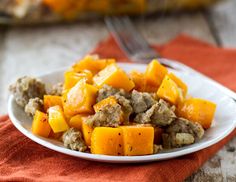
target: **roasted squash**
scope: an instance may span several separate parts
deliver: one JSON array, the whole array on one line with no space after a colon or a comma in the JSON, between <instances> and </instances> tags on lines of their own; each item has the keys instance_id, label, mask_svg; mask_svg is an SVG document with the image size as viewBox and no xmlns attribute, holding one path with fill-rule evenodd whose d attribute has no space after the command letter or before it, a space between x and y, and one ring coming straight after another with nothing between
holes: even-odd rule
<instances>
[{"instance_id":1,"label":"roasted squash","mask_svg":"<svg viewBox=\"0 0 236 182\"><path fill-rule=\"evenodd\" d=\"M154 129L153 127L149 127L131 126L124 126L120 127L122 130L123 135L124 155L127 156L133 156L142 155L153 154L154 133Z\"/></svg>"},{"instance_id":2,"label":"roasted squash","mask_svg":"<svg viewBox=\"0 0 236 182\"><path fill-rule=\"evenodd\" d=\"M91 153L94 154L112 155L116 156L119 155L123 155L123 140L122 129L120 128L102 127L96 127L93 132L92 134L91 143Z\"/></svg>"},{"instance_id":3,"label":"roasted squash","mask_svg":"<svg viewBox=\"0 0 236 182\"><path fill-rule=\"evenodd\" d=\"M150 63L148 65L145 72L145 76L147 84L148 85L149 85L153 87L159 87L161 85L162 81L163 80L165 76L168 72L167 68L162 65L158 62L158 60L154 59L156 60L154 60Z\"/></svg>"},{"instance_id":4,"label":"roasted squash","mask_svg":"<svg viewBox=\"0 0 236 182\"><path fill-rule=\"evenodd\" d=\"M51 131L48 138L56 139L60 139L60 138L63 134L63 132L54 133L52 129Z\"/></svg>"},{"instance_id":5,"label":"roasted squash","mask_svg":"<svg viewBox=\"0 0 236 182\"><path fill-rule=\"evenodd\" d=\"M44 95L44 101L43 99L44 105L44 111L47 112L48 108L52 107L53 106L57 106L57 105L62 107L62 98L61 96L51 95Z\"/></svg>"},{"instance_id":6,"label":"roasted squash","mask_svg":"<svg viewBox=\"0 0 236 182\"><path fill-rule=\"evenodd\" d=\"M145 90L146 80L144 74L140 72L134 70L132 71L131 71L129 75L130 75L131 80L133 81L135 85L134 89L138 91L143 91Z\"/></svg>"},{"instance_id":7,"label":"roasted squash","mask_svg":"<svg viewBox=\"0 0 236 182\"><path fill-rule=\"evenodd\" d=\"M48 116L47 114L37 110L34 116L33 122L32 125L32 133L33 133L40 136L44 137L48 137L50 133L51 129L51 128L48 122Z\"/></svg>"},{"instance_id":8,"label":"roasted squash","mask_svg":"<svg viewBox=\"0 0 236 182\"><path fill-rule=\"evenodd\" d=\"M177 85L183 92L183 96L185 97L187 93L188 89L187 85L179 78L174 74L173 73L169 73L168 75Z\"/></svg>"},{"instance_id":9,"label":"roasted squash","mask_svg":"<svg viewBox=\"0 0 236 182\"><path fill-rule=\"evenodd\" d=\"M134 83L128 76L125 72L114 63L109 65L98 73L98 74L94 76L93 80L96 86L101 87L105 84L109 85L115 88L121 88L128 92L132 89L133 89L135 85Z\"/></svg>"},{"instance_id":10,"label":"roasted squash","mask_svg":"<svg viewBox=\"0 0 236 182\"><path fill-rule=\"evenodd\" d=\"M82 124L83 120L87 118L88 115L80 114L78 114L70 118L69 122L69 126L72 127L76 128L80 130L82 130Z\"/></svg>"},{"instance_id":11,"label":"roasted squash","mask_svg":"<svg viewBox=\"0 0 236 182\"><path fill-rule=\"evenodd\" d=\"M107 105L113 105L117 104L117 101L114 96L111 96L107 98L102 100L94 105L93 107L96 113L97 112L104 106Z\"/></svg>"},{"instance_id":12,"label":"roasted squash","mask_svg":"<svg viewBox=\"0 0 236 182\"><path fill-rule=\"evenodd\" d=\"M115 60L113 59L100 59L97 57L93 55L89 55L87 56L83 59L79 61L74 65L73 66L74 71L79 72L84 70L88 70L92 72L94 74L98 73L99 71L103 69L108 65L112 63L115 63Z\"/></svg>"},{"instance_id":13,"label":"roasted squash","mask_svg":"<svg viewBox=\"0 0 236 182\"><path fill-rule=\"evenodd\" d=\"M53 106L48 109L49 119L49 123L54 133L63 132L69 129L69 127L65 119L65 118L62 108L59 106Z\"/></svg>"},{"instance_id":14,"label":"roasted squash","mask_svg":"<svg viewBox=\"0 0 236 182\"><path fill-rule=\"evenodd\" d=\"M193 98L189 98L191 99L187 99L179 105L177 109L178 113L178 116L183 117L192 121L197 122L202 125L204 129L206 129L210 128L211 125L214 117L214 114L216 110L216 104L210 101L204 100L205 99Z\"/></svg>"},{"instance_id":15,"label":"roasted squash","mask_svg":"<svg viewBox=\"0 0 236 182\"><path fill-rule=\"evenodd\" d=\"M166 100L175 105L177 105L177 104L179 100L179 89L176 83L167 75L166 75L161 84L157 92L157 96L165 100Z\"/></svg>"},{"instance_id":16,"label":"roasted squash","mask_svg":"<svg viewBox=\"0 0 236 182\"><path fill-rule=\"evenodd\" d=\"M85 117L83 118L82 119L82 131L85 143L87 146L91 146L91 135L92 137L93 128L89 126L86 122L87 117L86 119Z\"/></svg>"},{"instance_id":17,"label":"roasted squash","mask_svg":"<svg viewBox=\"0 0 236 182\"><path fill-rule=\"evenodd\" d=\"M98 89L92 85L88 84L87 84L85 79L82 79L73 87L67 92L66 91L63 95L63 105L64 111L67 116L73 116L77 114L92 114L94 113L93 106L94 105L96 101L96 97Z\"/></svg>"},{"instance_id":18,"label":"roasted squash","mask_svg":"<svg viewBox=\"0 0 236 182\"><path fill-rule=\"evenodd\" d=\"M141 92L156 92L158 88L158 87L148 84L147 85L147 81L145 75L146 74L136 71L132 71L130 72L130 76L131 80L135 83L135 85L134 89Z\"/></svg>"},{"instance_id":19,"label":"roasted squash","mask_svg":"<svg viewBox=\"0 0 236 182\"><path fill-rule=\"evenodd\" d=\"M73 71L69 71L65 72L64 77L64 90L70 89L80 80L84 78L84 80L85 78L87 83L92 84L92 79L93 75L91 71L87 70L82 71L78 72Z\"/></svg>"}]
</instances>

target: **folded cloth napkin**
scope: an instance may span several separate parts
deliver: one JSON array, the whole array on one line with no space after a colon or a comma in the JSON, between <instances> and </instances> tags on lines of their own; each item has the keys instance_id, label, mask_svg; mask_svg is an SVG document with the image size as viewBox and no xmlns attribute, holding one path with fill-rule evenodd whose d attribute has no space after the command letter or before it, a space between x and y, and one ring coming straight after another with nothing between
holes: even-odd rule
<instances>
[{"instance_id":1,"label":"folded cloth napkin","mask_svg":"<svg viewBox=\"0 0 236 182\"><path fill-rule=\"evenodd\" d=\"M12 124L7 115L0 118L0 133L1 137L0 144L0 181L80 181L94 181L98 182L115 181L140 181L144 182L155 181L171 181L175 182L182 181L198 169L233 137L236 135L236 129L224 139L212 146L197 152L177 158L169 160L149 163L137 164L108 164L88 161L58 153L41 146L35 143L21 134ZM152 46L160 52L163 57L178 60L213 78L230 88L236 90L236 83L234 80L236 76L236 50L223 49L215 47L203 42L194 39L184 35L180 35L174 40L167 44L162 46ZM105 41L100 43L93 52L103 57L114 57L121 61L128 61L127 57L125 56L116 44L114 40L110 37Z\"/></svg>"}]
</instances>

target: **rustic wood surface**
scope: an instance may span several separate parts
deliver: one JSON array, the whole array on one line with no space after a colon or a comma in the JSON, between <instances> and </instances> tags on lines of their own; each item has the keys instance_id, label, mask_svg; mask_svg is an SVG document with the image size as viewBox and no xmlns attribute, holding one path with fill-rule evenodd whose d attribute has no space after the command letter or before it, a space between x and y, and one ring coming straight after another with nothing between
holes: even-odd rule
<instances>
[{"instance_id":1,"label":"rustic wood surface","mask_svg":"<svg viewBox=\"0 0 236 182\"><path fill-rule=\"evenodd\" d=\"M107 37L108 33L103 22L99 22L79 23L75 24L38 27L18 27L0 28L0 86L1 90L0 95L0 114L7 113L8 85L20 76L29 75L36 75L56 69L60 67L71 65L76 59L83 57L87 53L101 40ZM219 46L228 47L236 47L236 18L236 1L232 0L225 3L219 4L206 11L193 14L167 15L160 16L147 19L141 18L135 20L135 26L142 32L149 42L159 44L167 42L176 36L181 33L185 33L189 35ZM236 138L234 138L199 170L185 181L201 181L236 181Z\"/></svg>"}]
</instances>

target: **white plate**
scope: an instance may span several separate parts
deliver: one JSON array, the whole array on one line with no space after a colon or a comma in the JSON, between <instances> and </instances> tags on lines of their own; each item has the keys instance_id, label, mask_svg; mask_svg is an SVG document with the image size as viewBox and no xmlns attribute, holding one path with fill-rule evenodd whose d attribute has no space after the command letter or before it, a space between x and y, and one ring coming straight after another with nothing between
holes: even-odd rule
<instances>
[{"instance_id":1,"label":"white plate","mask_svg":"<svg viewBox=\"0 0 236 182\"><path fill-rule=\"evenodd\" d=\"M181 78L187 84L189 89L189 93L193 96L210 100L217 104L217 109L215 115L214 121L212 127L206 131L204 136L202 140L194 144L180 148L171 150L165 151L161 153L153 155L139 156L116 156L98 155L86 153L70 150L64 147L61 142L37 136L31 133L31 127L32 120L29 117L28 118L21 107L17 106L12 95L9 99L8 106L9 115L12 121L16 128L26 136L37 143L56 151L69 155L89 160L105 162L116 163L130 163L145 162L163 160L173 158L184 155L192 153L210 146L216 143L225 137L235 128L236 124L236 103L229 97L224 94L211 80L205 79L198 75L190 75L189 73L176 71L171 70ZM63 69L47 74L45 74L39 77L48 85L62 81L63 77ZM139 70L144 72L146 65L136 64L126 64L122 63L118 65L120 65L124 70L128 72L134 69Z\"/></svg>"}]
</instances>

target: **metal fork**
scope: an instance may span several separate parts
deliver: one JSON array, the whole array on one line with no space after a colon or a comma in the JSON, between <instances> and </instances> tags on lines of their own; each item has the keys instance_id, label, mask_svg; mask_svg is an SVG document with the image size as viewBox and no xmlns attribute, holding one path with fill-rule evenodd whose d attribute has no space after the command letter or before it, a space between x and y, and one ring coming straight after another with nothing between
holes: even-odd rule
<instances>
[{"instance_id":1,"label":"metal fork","mask_svg":"<svg viewBox=\"0 0 236 182\"><path fill-rule=\"evenodd\" d=\"M160 59L160 54L155 50L153 49L142 35L135 27L131 21L129 17L125 16L121 17L107 17L105 18L105 22L110 32L118 44L122 49L124 52L132 61L140 63L148 63L152 60L158 58L159 58L158 61L163 65L169 68L171 68L177 70L183 71L183 66L174 62L161 58Z\"/></svg>"},{"instance_id":2,"label":"metal fork","mask_svg":"<svg viewBox=\"0 0 236 182\"><path fill-rule=\"evenodd\" d=\"M107 26L113 36L119 45L124 51L128 57L132 60L136 62L142 62L148 63L152 59L160 57L160 55L153 49L150 46L143 36L138 32L132 23L130 19L126 16L124 17L106 17L105 20Z\"/></svg>"},{"instance_id":3,"label":"metal fork","mask_svg":"<svg viewBox=\"0 0 236 182\"><path fill-rule=\"evenodd\" d=\"M131 21L129 17L125 16L121 17L117 17L113 16L115 17L107 17L105 18L105 22L110 32L118 44L122 49L124 52L132 61L140 63L148 63L153 59L159 58L158 59L158 61L163 65L174 70L185 71L184 69L185 65L175 62L167 60L163 58L160 58L160 54L155 50L153 49L142 35L135 27Z\"/></svg>"},{"instance_id":4,"label":"metal fork","mask_svg":"<svg viewBox=\"0 0 236 182\"><path fill-rule=\"evenodd\" d=\"M160 58L160 55L152 48L151 47L145 39L137 30L134 26L129 18L130 17L124 16L126 17L107 17L105 18L105 22L109 30L119 45L130 59L135 62L146 63L150 62L153 59L158 58L158 61L162 64L169 68L183 72L186 74L192 75L196 75L210 82L235 101L236 101L236 93L220 84L212 79L189 67L179 62L162 58Z\"/></svg>"}]
</instances>

